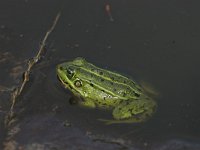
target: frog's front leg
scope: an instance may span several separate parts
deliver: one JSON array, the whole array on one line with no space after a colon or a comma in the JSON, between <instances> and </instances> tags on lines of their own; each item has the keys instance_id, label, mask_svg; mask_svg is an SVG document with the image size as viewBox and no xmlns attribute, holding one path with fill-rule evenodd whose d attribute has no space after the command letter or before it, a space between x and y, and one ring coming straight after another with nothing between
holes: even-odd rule
<instances>
[{"instance_id":1,"label":"frog's front leg","mask_svg":"<svg viewBox=\"0 0 200 150\"><path fill-rule=\"evenodd\" d=\"M137 123L146 121L153 113L155 110L156 106L156 102L152 101L154 100L140 99L136 100L132 99L121 102L113 111L113 116L115 120L107 120L101 119L101 120L106 122L106 124L121 123Z\"/></svg>"},{"instance_id":2,"label":"frog's front leg","mask_svg":"<svg viewBox=\"0 0 200 150\"><path fill-rule=\"evenodd\" d=\"M80 104L83 106L91 108L95 108L96 106L93 100L89 98L83 98L85 99L81 98L81 100Z\"/></svg>"}]
</instances>

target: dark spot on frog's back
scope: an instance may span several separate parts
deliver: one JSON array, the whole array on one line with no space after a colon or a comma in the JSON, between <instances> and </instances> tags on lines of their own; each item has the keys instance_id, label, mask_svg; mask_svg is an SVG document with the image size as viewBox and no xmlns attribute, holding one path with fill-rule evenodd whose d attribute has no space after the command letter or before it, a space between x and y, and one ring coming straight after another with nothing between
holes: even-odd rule
<instances>
[{"instance_id":1,"label":"dark spot on frog's back","mask_svg":"<svg viewBox=\"0 0 200 150\"><path fill-rule=\"evenodd\" d=\"M90 83L90 86L93 87L94 87L93 83Z\"/></svg>"},{"instance_id":2,"label":"dark spot on frog's back","mask_svg":"<svg viewBox=\"0 0 200 150\"><path fill-rule=\"evenodd\" d=\"M103 105L105 108L106 104L107 103L102 103L102 107Z\"/></svg>"},{"instance_id":3,"label":"dark spot on frog's back","mask_svg":"<svg viewBox=\"0 0 200 150\"><path fill-rule=\"evenodd\" d=\"M110 77L112 81L113 80L114 82L114 77Z\"/></svg>"},{"instance_id":4,"label":"dark spot on frog's back","mask_svg":"<svg viewBox=\"0 0 200 150\"><path fill-rule=\"evenodd\" d=\"M132 112L132 108L129 108L128 110L131 114Z\"/></svg>"},{"instance_id":5,"label":"dark spot on frog's back","mask_svg":"<svg viewBox=\"0 0 200 150\"><path fill-rule=\"evenodd\" d=\"M102 90L100 91L104 92L106 91Z\"/></svg>"},{"instance_id":6,"label":"dark spot on frog's back","mask_svg":"<svg viewBox=\"0 0 200 150\"><path fill-rule=\"evenodd\" d=\"M103 72L101 71L98 73L101 75L103 75Z\"/></svg>"},{"instance_id":7,"label":"dark spot on frog's back","mask_svg":"<svg viewBox=\"0 0 200 150\"><path fill-rule=\"evenodd\" d=\"M104 82L104 80L105 79L101 78L101 82Z\"/></svg>"},{"instance_id":8,"label":"dark spot on frog's back","mask_svg":"<svg viewBox=\"0 0 200 150\"><path fill-rule=\"evenodd\" d=\"M123 94L123 97L127 96L126 95L125 91Z\"/></svg>"},{"instance_id":9,"label":"dark spot on frog's back","mask_svg":"<svg viewBox=\"0 0 200 150\"><path fill-rule=\"evenodd\" d=\"M135 94L136 97L140 97L140 94L136 93Z\"/></svg>"}]
</instances>

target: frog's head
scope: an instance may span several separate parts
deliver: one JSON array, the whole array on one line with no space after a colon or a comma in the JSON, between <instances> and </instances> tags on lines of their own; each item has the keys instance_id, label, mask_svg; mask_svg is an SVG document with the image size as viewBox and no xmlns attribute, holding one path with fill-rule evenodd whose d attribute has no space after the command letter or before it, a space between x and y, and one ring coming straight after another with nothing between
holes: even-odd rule
<instances>
[{"instance_id":1,"label":"frog's head","mask_svg":"<svg viewBox=\"0 0 200 150\"><path fill-rule=\"evenodd\" d=\"M82 89L84 88L81 80L79 76L79 68L85 64L86 63L85 59L81 58L76 58L75 60L67 62L65 62L61 64L57 65L57 75L62 84L71 91L75 94L77 94L82 95L84 90Z\"/></svg>"}]
</instances>

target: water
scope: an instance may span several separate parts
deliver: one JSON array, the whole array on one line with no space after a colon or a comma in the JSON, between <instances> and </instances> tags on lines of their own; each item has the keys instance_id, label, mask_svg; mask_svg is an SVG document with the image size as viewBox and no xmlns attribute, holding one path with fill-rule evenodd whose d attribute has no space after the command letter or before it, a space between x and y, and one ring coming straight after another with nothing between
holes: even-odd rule
<instances>
[{"instance_id":1,"label":"water","mask_svg":"<svg viewBox=\"0 0 200 150\"><path fill-rule=\"evenodd\" d=\"M199 92L200 86L198 66L200 65L199 54L199 37L200 33L199 10L195 1L188 3L184 1L132 1L128 0L122 1L98 1L88 0L86 1L75 0L71 1L22 1L18 3L3 1L1 7L0 51L2 55L1 60L5 57L4 53L8 52L13 56L0 64L3 71L0 77L1 85L8 87L17 86L21 80L21 75L26 67L26 60L34 56L41 40L44 34L50 26L57 12L62 8L62 14L54 32L48 41L47 46L47 51L44 58L41 63L37 64L32 71L30 80L22 94L15 108L17 121L9 130L18 130L12 136L10 141L16 141L16 145L11 142L7 142L6 145L21 146L28 149L40 149L45 148L50 149L54 148L63 149L70 147L76 149L80 143L84 145L82 148L94 149L100 146L99 149L105 148L110 149L120 148L129 149L199 149L200 127ZM68 104L72 93L63 89L60 85L56 77L55 68L58 63L71 60L79 56L84 57L89 61L99 66L113 70L130 76L138 81L144 81L151 84L156 88L160 95L157 99L158 105L158 109L156 113L148 122L140 124L129 124L105 125L96 119L101 118L111 118L111 112L87 109ZM6 100L10 98L3 92L0 105L6 112L9 108L9 104ZM105 4L109 4L111 8L110 12L114 20L110 21L109 15L105 10ZM14 77L11 72L15 66L21 66L19 73ZM5 142L7 135L3 135L1 140ZM2 132L8 133L2 125ZM1 112L2 120L6 116Z\"/></svg>"}]
</instances>

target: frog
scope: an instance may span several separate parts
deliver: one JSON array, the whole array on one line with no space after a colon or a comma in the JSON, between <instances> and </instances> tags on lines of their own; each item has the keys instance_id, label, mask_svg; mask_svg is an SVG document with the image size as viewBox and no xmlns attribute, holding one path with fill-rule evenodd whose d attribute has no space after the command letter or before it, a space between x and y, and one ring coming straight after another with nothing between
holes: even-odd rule
<instances>
[{"instance_id":1,"label":"frog","mask_svg":"<svg viewBox=\"0 0 200 150\"><path fill-rule=\"evenodd\" d=\"M62 85L67 89L72 92L74 96L78 99L78 104L85 107L92 108L96 108L105 109L111 110L113 119L97 119L103 121L107 124L120 123L139 123L144 122L150 118L154 113L157 107L157 103L140 84L128 77L114 71L113 71L99 67L89 62L84 58L78 57L73 60L61 63L57 65L56 69L58 78Z\"/></svg>"}]
</instances>

